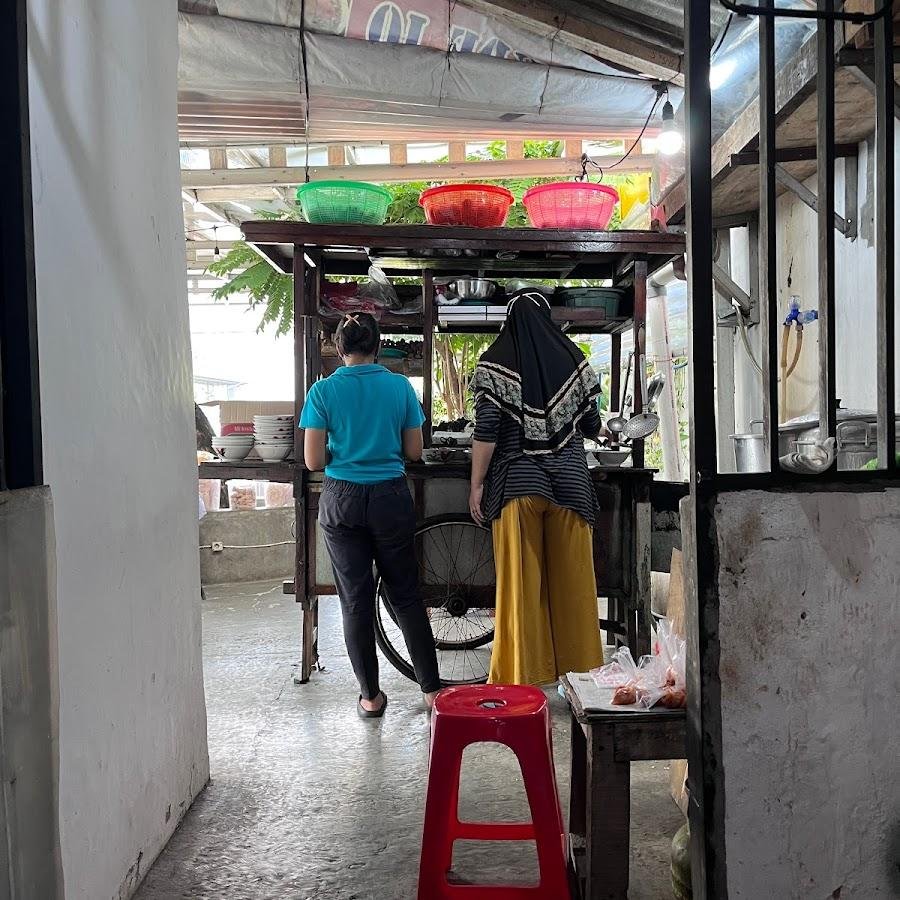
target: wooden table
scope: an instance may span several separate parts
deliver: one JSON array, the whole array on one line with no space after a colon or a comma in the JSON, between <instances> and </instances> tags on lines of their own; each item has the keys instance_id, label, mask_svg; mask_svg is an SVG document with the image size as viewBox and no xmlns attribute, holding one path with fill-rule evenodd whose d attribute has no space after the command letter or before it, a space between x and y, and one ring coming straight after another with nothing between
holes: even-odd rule
<instances>
[{"instance_id":1,"label":"wooden table","mask_svg":"<svg viewBox=\"0 0 900 900\"><path fill-rule=\"evenodd\" d=\"M571 765L569 826L571 859L583 900L625 900L628 894L630 851L630 763L635 760L664 760L685 758L686 713L682 710L639 713L627 712L585 712L571 684L564 677L563 684L571 712Z\"/></svg>"}]
</instances>

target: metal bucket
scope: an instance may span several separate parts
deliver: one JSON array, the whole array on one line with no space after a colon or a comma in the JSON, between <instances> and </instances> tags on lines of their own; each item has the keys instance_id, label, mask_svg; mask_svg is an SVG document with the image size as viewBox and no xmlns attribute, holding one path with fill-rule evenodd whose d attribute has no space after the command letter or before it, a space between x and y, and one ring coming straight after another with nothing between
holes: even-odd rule
<instances>
[{"instance_id":1,"label":"metal bucket","mask_svg":"<svg viewBox=\"0 0 900 900\"><path fill-rule=\"evenodd\" d=\"M736 468L739 473L763 472L768 471L768 459L764 434L751 431L747 433L730 435L734 445ZM762 421L756 420L750 423L751 430L755 425L762 425Z\"/></svg>"}]
</instances>

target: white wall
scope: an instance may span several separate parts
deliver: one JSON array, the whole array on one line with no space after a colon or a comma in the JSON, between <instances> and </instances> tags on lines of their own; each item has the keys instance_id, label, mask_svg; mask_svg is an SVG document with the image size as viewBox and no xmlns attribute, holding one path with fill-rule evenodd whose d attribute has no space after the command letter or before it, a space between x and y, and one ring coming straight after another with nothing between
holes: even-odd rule
<instances>
[{"instance_id":1,"label":"white wall","mask_svg":"<svg viewBox=\"0 0 900 900\"><path fill-rule=\"evenodd\" d=\"M836 394L844 407L874 409L876 405L875 334L876 297L875 286L875 256L872 219L877 183L868 171L870 158L866 142L859 146L858 169L859 236L852 241L835 231L836 265ZM777 265L779 352L781 344L781 323L787 315L791 294L800 294L802 309L818 308L817 215L792 193L786 192L777 201ZM818 323L805 327L802 353L798 367L788 380L787 409L781 411L781 421L806 413L817 412L818 346ZM761 390L759 377L753 370L739 341L735 339L737 424L744 429L750 419L761 417ZM739 270L746 265L746 230L733 230L733 265ZM838 160L835 185L837 211L842 214L844 199L844 163ZM758 353L760 328L751 328L752 341ZM895 209L900 209L900 183L895 183ZM812 177L805 183L814 193L817 189L816 178ZM895 291L900 292L900 271L898 267ZM900 236L898 232L894 248L900 251ZM895 139L900 141L900 125L895 130ZM795 340L792 336L790 348L792 354ZM897 334L900 341L900 323L899 319Z\"/></svg>"},{"instance_id":2,"label":"white wall","mask_svg":"<svg viewBox=\"0 0 900 900\"><path fill-rule=\"evenodd\" d=\"M175 0L29 0L29 73L41 391L45 476L54 493L57 541L60 696L60 806L62 857L68 897L96 900L129 896L208 776L201 651L192 388L176 126L177 25Z\"/></svg>"},{"instance_id":3,"label":"white wall","mask_svg":"<svg viewBox=\"0 0 900 900\"><path fill-rule=\"evenodd\" d=\"M718 582L722 734L728 898L754 900L761 897L872 900L898 896L900 878L896 866L897 807L896 764L900 733L896 704L899 689L896 627L900 606L900 491L775 494L753 491L720 495L715 512L720 566Z\"/></svg>"}]
</instances>

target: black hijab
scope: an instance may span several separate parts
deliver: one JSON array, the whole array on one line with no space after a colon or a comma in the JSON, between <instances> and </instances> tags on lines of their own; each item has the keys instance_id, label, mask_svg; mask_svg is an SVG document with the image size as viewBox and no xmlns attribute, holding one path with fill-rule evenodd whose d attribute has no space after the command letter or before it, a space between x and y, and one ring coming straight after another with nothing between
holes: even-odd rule
<instances>
[{"instance_id":1,"label":"black hijab","mask_svg":"<svg viewBox=\"0 0 900 900\"><path fill-rule=\"evenodd\" d=\"M485 397L522 425L524 434L523 450L528 454L552 453L567 443L575 433L578 422L595 403L600 391L598 379L581 350L552 321L549 304L543 295L533 290L523 290L512 295L507 307L507 320L499 336L481 358L473 376L472 386L476 402Z\"/></svg>"}]
</instances>

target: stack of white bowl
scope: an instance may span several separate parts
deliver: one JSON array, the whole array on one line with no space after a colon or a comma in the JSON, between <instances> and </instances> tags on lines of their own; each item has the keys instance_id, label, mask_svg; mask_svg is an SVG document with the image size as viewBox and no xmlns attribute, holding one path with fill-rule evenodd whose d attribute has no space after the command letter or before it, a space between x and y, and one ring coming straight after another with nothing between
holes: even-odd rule
<instances>
[{"instance_id":1,"label":"stack of white bowl","mask_svg":"<svg viewBox=\"0 0 900 900\"><path fill-rule=\"evenodd\" d=\"M260 415L254 417L253 425L254 429L255 448L261 459L267 462L275 462L283 460L292 452L294 443L294 421L292 415Z\"/></svg>"},{"instance_id":2,"label":"stack of white bowl","mask_svg":"<svg viewBox=\"0 0 900 900\"><path fill-rule=\"evenodd\" d=\"M213 449L228 462L236 462L243 461L250 452L254 444L254 436L249 434L232 434L224 436L215 437L212 442Z\"/></svg>"}]
</instances>

